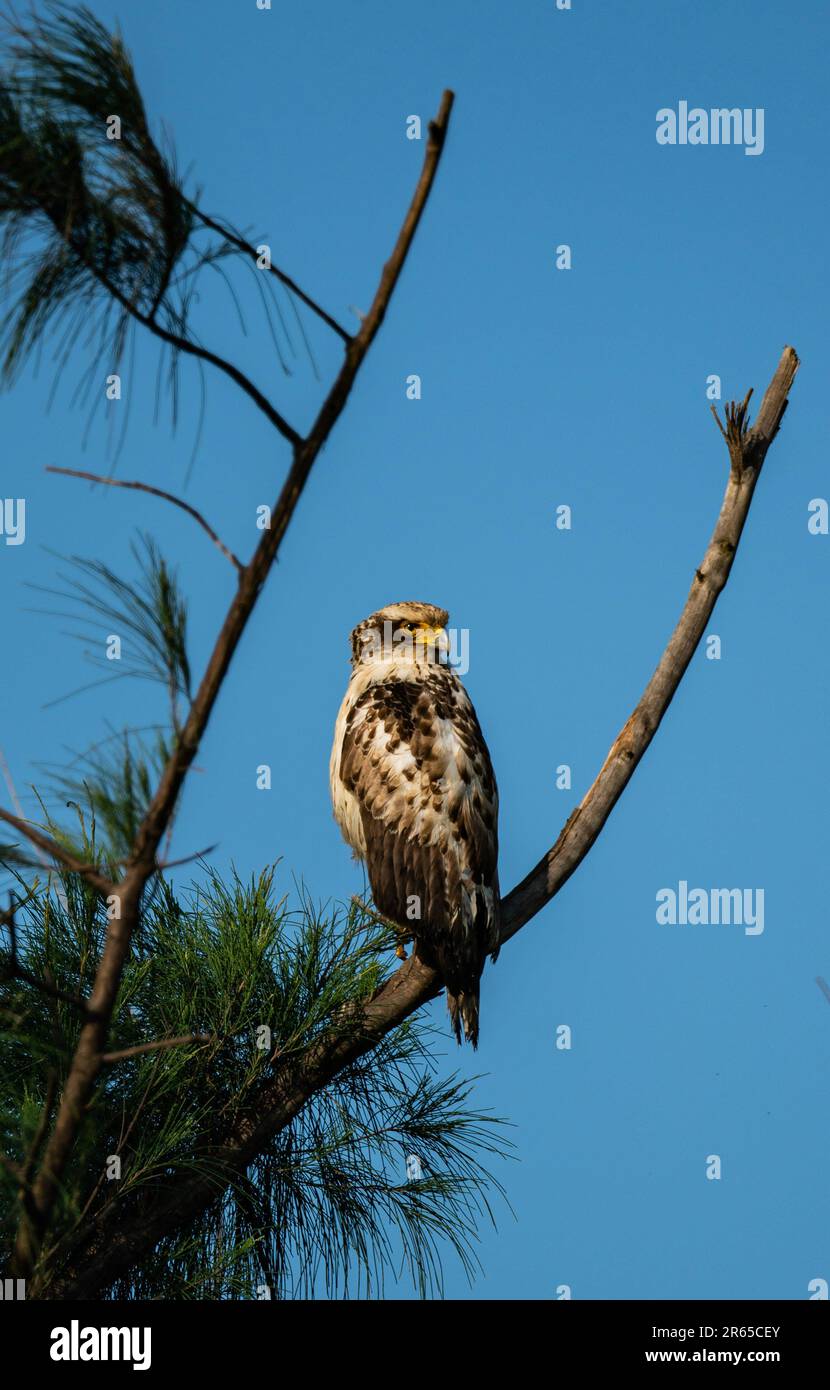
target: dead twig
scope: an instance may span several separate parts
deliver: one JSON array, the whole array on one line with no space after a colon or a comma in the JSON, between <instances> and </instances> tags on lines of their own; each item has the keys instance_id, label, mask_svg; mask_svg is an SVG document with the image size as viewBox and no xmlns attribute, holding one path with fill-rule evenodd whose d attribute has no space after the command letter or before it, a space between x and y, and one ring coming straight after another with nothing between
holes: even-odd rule
<instances>
[{"instance_id":1,"label":"dead twig","mask_svg":"<svg viewBox=\"0 0 830 1390\"><path fill-rule=\"evenodd\" d=\"M310 309L347 344L352 341L352 335L297 285L295 281L272 262L268 267L269 272L273 275ZM257 249L231 229L206 214L194 203L189 200L185 200L192 211L204 225L219 235L226 241L258 263L261 258Z\"/></svg>"},{"instance_id":2,"label":"dead twig","mask_svg":"<svg viewBox=\"0 0 830 1390\"><path fill-rule=\"evenodd\" d=\"M754 427L747 429L747 413L752 390L738 403L731 403L726 412L726 429L717 421L730 452L730 473L720 513L701 565L697 569L682 613L657 667L636 708L617 737L595 781L568 820L555 844L520 884L503 900L502 941L508 940L557 893L589 852L654 736L701 639L718 598L728 580L765 455L780 426L799 363L795 350L786 346L763 400Z\"/></svg>"},{"instance_id":3,"label":"dead twig","mask_svg":"<svg viewBox=\"0 0 830 1390\"><path fill-rule=\"evenodd\" d=\"M180 866L199 860L211 853L218 847L218 842L209 846L198 852L172 860L157 861L156 866L156 871L161 871Z\"/></svg>"},{"instance_id":4,"label":"dead twig","mask_svg":"<svg viewBox=\"0 0 830 1390\"><path fill-rule=\"evenodd\" d=\"M225 544L199 511L183 500L164 490L139 481L127 481L81 471L51 465L46 467L47 472L89 481L95 484L100 484L144 492L167 501L184 511L198 523L222 553L231 563L239 574L244 567L237 557Z\"/></svg>"},{"instance_id":5,"label":"dead twig","mask_svg":"<svg viewBox=\"0 0 830 1390\"><path fill-rule=\"evenodd\" d=\"M40 831L28 821L14 815L0 808L0 819L11 825L58 864L82 877L105 898L112 896L115 891L113 883L94 865L87 864L79 860L69 851L53 839Z\"/></svg>"},{"instance_id":6,"label":"dead twig","mask_svg":"<svg viewBox=\"0 0 830 1390\"><path fill-rule=\"evenodd\" d=\"M211 1035L203 1033L199 1034L191 1034L160 1040L138 1045L117 1051L102 1054L100 1060L104 1063L113 1063L132 1058L149 1052L176 1047L192 1043L208 1043L216 1040Z\"/></svg>"}]
</instances>

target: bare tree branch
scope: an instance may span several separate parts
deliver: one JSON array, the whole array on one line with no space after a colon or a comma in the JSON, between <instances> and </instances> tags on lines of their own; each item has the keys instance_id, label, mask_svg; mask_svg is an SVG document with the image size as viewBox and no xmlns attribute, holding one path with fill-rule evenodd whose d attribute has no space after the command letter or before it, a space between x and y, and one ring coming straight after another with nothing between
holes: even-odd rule
<instances>
[{"instance_id":1,"label":"bare tree branch","mask_svg":"<svg viewBox=\"0 0 830 1390\"><path fill-rule=\"evenodd\" d=\"M267 269L299 299L305 304L347 344L352 341L352 335L298 286L296 282L272 262ZM258 263L260 258L257 249L231 229L206 214L192 201L185 199L186 204L204 225L218 234L226 241Z\"/></svg>"},{"instance_id":2,"label":"bare tree branch","mask_svg":"<svg viewBox=\"0 0 830 1390\"><path fill-rule=\"evenodd\" d=\"M219 847L218 842L206 847L201 850L182 857L171 860L167 860L157 861L155 867L156 871L161 871L180 866L205 858Z\"/></svg>"},{"instance_id":3,"label":"bare tree branch","mask_svg":"<svg viewBox=\"0 0 830 1390\"><path fill-rule=\"evenodd\" d=\"M114 885L96 866L84 863L50 837L40 831L29 822L0 808L0 819L11 825L58 864L82 877L104 897L110 897L115 891Z\"/></svg>"},{"instance_id":4,"label":"bare tree branch","mask_svg":"<svg viewBox=\"0 0 830 1390\"><path fill-rule=\"evenodd\" d=\"M79 257L87 269L122 308L134 319L159 339L178 351L214 366L234 381L256 405L278 432L296 448L301 442L301 437L255 384L235 365L192 339L167 329L160 324L154 314L144 313L87 257L73 243L66 233L72 229L54 223L58 232L63 235L73 253ZM54 222L50 208L44 204L43 213Z\"/></svg>"},{"instance_id":5,"label":"bare tree branch","mask_svg":"<svg viewBox=\"0 0 830 1390\"><path fill-rule=\"evenodd\" d=\"M309 1098L343 1067L371 1049L379 1039L441 991L442 979L415 954L386 981L374 998L321 1037L303 1057L278 1064L275 1075L260 1086L243 1118L236 1120L231 1133L217 1133L204 1154L212 1160L211 1176L166 1179L135 1219L114 1211L90 1221L79 1233L62 1272L42 1293L46 1298L92 1298L135 1265L162 1238L189 1221L216 1198L218 1163L229 1179L245 1170L272 1138L292 1120ZM730 449L730 474L716 526L676 627L640 702L616 739L594 783L544 858L504 900L501 941L507 941L557 893L588 853L652 739L703 634L718 597L728 579L766 452L779 428L799 362L794 350L786 347L752 429L746 430L748 398L727 408L727 429L721 427Z\"/></svg>"},{"instance_id":6,"label":"bare tree branch","mask_svg":"<svg viewBox=\"0 0 830 1390\"><path fill-rule=\"evenodd\" d=\"M193 1043L208 1043L216 1040L209 1034L201 1033L183 1035L138 1045L117 1051L102 1054L100 1061L104 1063L114 1063L153 1051L161 1050Z\"/></svg>"},{"instance_id":7,"label":"bare tree branch","mask_svg":"<svg viewBox=\"0 0 830 1390\"><path fill-rule=\"evenodd\" d=\"M0 747L0 765L15 812L19 818L24 819L24 811L16 790L9 767L2 749ZM41 850L37 849L37 857L44 866L51 869L51 863L49 859Z\"/></svg>"},{"instance_id":8,"label":"bare tree branch","mask_svg":"<svg viewBox=\"0 0 830 1390\"><path fill-rule=\"evenodd\" d=\"M89 481L93 483L141 491L168 501L193 517L223 554L230 562L240 574L243 566L236 556L222 541L218 535L201 514L187 502L166 491L139 481L126 481L82 471L49 465L45 467L47 472Z\"/></svg>"},{"instance_id":9,"label":"bare tree branch","mask_svg":"<svg viewBox=\"0 0 830 1390\"><path fill-rule=\"evenodd\" d=\"M504 901L502 940L507 940L559 891L591 848L657 730L708 623L718 597L727 582L767 449L778 431L799 364L795 351L787 346L765 395L754 428L746 430L749 393L741 404L728 407L725 436L730 452L730 475L718 520L700 567L696 571L684 609L662 657L638 705L616 739L596 779L546 855Z\"/></svg>"},{"instance_id":10,"label":"bare tree branch","mask_svg":"<svg viewBox=\"0 0 830 1390\"><path fill-rule=\"evenodd\" d=\"M358 334L347 344L344 362L306 440L294 435L294 459L272 513L272 519L249 563L242 570L238 587L184 725L138 833L122 883L114 889L120 899L120 915L110 922L89 1003L95 1019L83 1026L71 1064L54 1125L34 1187L32 1220L20 1224L12 1266L17 1276L30 1277L37 1260L60 1183L100 1069L105 1039L133 932L138 924L142 891L156 867L156 852L173 814L181 787L198 749L232 659L271 568L313 466L345 406L358 372L382 323L430 193L441 156L454 96L445 90L436 119L431 122L421 175L391 256L384 267L373 302ZM159 328L125 302L116 289L107 286L119 301L156 333ZM243 377L238 383L251 395L250 383ZM273 421L281 433L286 433L284 422Z\"/></svg>"},{"instance_id":11,"label":"bare tree branch","mask_svg":"<svg viewBox=\"0 0 830 1390\"><path fill-rule=\"evenodd\" d=\"M215 366L237 384L253 401L279 433L296 448L301 441L301 436L276 409L264 394L239 368L219 355L203 347L191 339L165 329L155 318L140 311L113 285L104 282L108 290L127 312L157 337L179 351Z\"/></svg>"}]
</instances>

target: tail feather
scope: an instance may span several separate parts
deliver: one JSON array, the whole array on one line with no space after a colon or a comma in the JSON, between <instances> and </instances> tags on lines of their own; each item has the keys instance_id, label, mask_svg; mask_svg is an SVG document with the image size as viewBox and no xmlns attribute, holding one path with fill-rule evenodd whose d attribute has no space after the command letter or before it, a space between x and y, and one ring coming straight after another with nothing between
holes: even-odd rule
<instances>
[{"instance_id":1,"label":"tail feather","mask_svg":"<svg viewBox=\"0 0 830 1390\"><path fill-rule=\"evenodd\" d=\"M454 994L447 988L447 1002L453 1030L457 1043L461 1044L461 1036L462 1024L465 1039L476 1049L478 1044L479 1026L479 989L477 985L473 988Z\"/></svg>"}]
</instances>

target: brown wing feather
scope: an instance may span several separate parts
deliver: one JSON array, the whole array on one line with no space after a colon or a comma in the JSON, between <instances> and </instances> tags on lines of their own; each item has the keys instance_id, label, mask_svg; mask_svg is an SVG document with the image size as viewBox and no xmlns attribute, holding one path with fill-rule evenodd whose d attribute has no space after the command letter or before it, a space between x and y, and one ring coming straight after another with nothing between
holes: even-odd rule
<instances>
[{"instance_id":1,"label":"brown wing feather","mask_svg":"<svg viewBox=\"0 0 830 1390\"><path fill-rule=\"evenodd\" d=\"M377 910L415 935L421 956L439 969L445 981L456 1035L463 1020L466 1034L475 1042L478 1029L478 984L487 953L497 949L499 917L497 814L497 789L490 758L472 705L455 673L441 666L417 669L415 679L390 679L371 685L355 703L346 726L340 766L341 780L358 802L366 845L366 864ZM412 917L415 904L420 908L420 917Z\"/></svg>"}]
</instances>

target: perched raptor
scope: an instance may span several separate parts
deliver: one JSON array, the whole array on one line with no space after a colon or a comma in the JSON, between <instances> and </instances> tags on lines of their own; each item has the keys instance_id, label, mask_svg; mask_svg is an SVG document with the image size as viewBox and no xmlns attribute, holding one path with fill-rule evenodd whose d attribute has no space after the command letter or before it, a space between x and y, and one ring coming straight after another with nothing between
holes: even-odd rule
<instances>
[{"instance_id":1,"label":"perched raptor","mask_svg":"<svg viewBox=\"0 0 830 1390\"><path fill-rule=\"evenodd\" d=\"M352 674L337 720L329 770L335 817L347 842L365 863L377 911L415 939L419 957L438 970L444 980L453 1030L460 1043L462 1023L466 1039L476 1047L479 1029L479 983L487 953L497 954L500 910L497 868L497 787L488 751L472 704L457 674L448 664L447 611L425 603L407 602L389 605L362 621L351 634Z\"/></svg>"}]
</instances>

